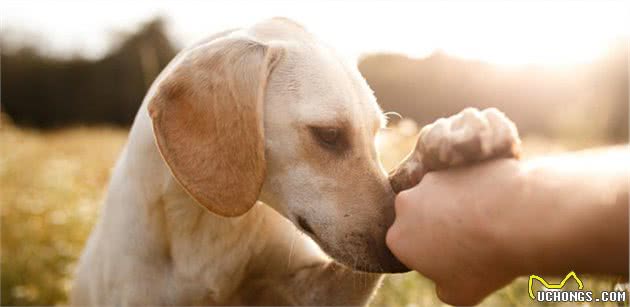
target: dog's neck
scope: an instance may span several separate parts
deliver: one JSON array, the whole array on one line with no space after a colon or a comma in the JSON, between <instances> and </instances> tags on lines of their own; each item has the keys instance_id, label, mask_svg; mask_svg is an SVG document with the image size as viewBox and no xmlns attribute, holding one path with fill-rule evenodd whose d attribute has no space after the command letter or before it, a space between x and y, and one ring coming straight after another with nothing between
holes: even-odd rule
<instances>
[{"instance_id":1,"label":"dog's neck","mask_svg":"<svg viewBox=\"0 0 630 307\"><path fill-rule=\"evenodd\" d=\"M172 261L172 273L180 286L188 282L191 289L198 289L201 284L212 300L221 301L230 295L239 286L249 273L250 268L254 266L258 256L264 248L264 241L257 237L258 230L263 227L263 215L258 214L264 205L258 203L254 208L244 215L236 218L225 218L210 213L199 205L173 181L161 199L164 212L165 233L168 237L169 255Z\"/></svg>"},{"instance_id":2,"label":"dog's neck","mask_svg":"<svg viewBox=\"0 0 630 307\"><path fill-rule=\"evenodd\" d=\"M110 225L98 228L124 232L117 238L125 238L111 247L111 257L122 254L134 254L134 259L158 259L163 270L155 274L164 274L165 282L183 297L196 298L179 303L198 304L205 303L196 299L219 302L229 297L248 275L262 267L283 272L322 260L321 254L302 237L291 223L268 206L258 203L244 215L234 218L222 217L209 212L194 201L175 180L162 159L153 138L150 120L145 108L140 110L130 134L130 139L113 174L101 223ZM281 269L268 267L269 257L287 258L287 263L282 265Z\"/></svg>"},{"instance_id":3,"label":"dog's neck","mask_svg":"<svg viewBox=\"0 0 630 307\"><path fill-rule=\"evenodd\" d=\"M155 271L150 273L159 280L163 280L165 288L172 289L183 296L199 298L219 298L223 295L228 295L244 275L249 259L242 259L252 254L250 250L257 248L253 231L236 231L244 227L256 227L261 221L253 214L247 214L239 218L228 219L211 214L199 205L181 189L162 160L154 141L151 124L146 108L142 108L138 114L129 135L129 140L113 172L100 221L91 241L104 241L108 238L119 238L107 245L103 245L99 253L113 264L123 255L129 255L134 261L155 263ZM135 272L134 265L126 268L129 274L149 274L145 272ZM164 295L173 299L173 293ZM185 301L189 304L204 302Z\"/></svg>"}]
</instances>

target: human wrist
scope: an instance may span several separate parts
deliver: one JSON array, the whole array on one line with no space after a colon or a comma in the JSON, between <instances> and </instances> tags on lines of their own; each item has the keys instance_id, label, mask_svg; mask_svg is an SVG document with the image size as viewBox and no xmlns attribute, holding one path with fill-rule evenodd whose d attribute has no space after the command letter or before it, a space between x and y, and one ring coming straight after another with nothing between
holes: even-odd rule
<instances>
[{"instance_id":1,"label":"human wrist","mask_svg":"<svg viewBox=\"0 0 630 307\"><path fill-rule=\"evenodd\" d=\"M510 243L513 266L518 276L537 274L549 274L562 273L560 268L566 256L569 256L573 247L568 242L573 240L570 236L573 225L571 206L573 202L570 192L561 174L544 163L537 161L526 161L521 164L518 180L519 189L515 189L514 201L517 206L512 217L513 234Z\"/></svg>"},{"instance_id":2,"label":"human wrist","mask_svg":"<svg viewBox=\"0 0 630 307\"><path fill-rule=\"evenodd\" d=\"M498 251L496 255L502 255L500 261L504 274L513 278L527 274L535 269L535 262L532 250L536 249L536 240L531 240L529 233L538 230L532 229L532 225L536 224L536 212L540 209L538 204L532 204L531 200L535 197L536 189L536 175L534 171L526 166L523 161L518 161L510 171L509 176L501 189L505 199L500 205L504 205L503 212L497 218L495 233L495 245Z\"/></svg>"}]
</instances>

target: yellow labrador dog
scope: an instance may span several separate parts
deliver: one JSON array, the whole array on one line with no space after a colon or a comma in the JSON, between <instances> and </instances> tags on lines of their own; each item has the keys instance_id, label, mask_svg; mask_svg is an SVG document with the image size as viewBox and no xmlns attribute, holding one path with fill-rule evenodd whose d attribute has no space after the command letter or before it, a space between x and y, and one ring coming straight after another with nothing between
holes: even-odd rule
<instances>
[{"instance_id":1,"label":"yellow labrador dog","mask_svg":"<svg viewBox=\"0 0 630 307\"><path fill-rule=\"evenodd\" d=\"M370 89L355 67L347 64L297 24L278 17L241 30L226 31L182 51L153 83L138 113L125 148L115 168L101 216L89 240L79 263L71 296L73 305L204 305L251 304L358 305L367 303L380 279L380 273L406 271L385 246L385 234L393 219L394 190L412 186L430 169L499 156L517 139L509 122L500 112L469 110L424 129L418 144L419 152L413 153L390 181L379 162L374 143L375 134L386 123Z\"/></svg>"}]
</instances>

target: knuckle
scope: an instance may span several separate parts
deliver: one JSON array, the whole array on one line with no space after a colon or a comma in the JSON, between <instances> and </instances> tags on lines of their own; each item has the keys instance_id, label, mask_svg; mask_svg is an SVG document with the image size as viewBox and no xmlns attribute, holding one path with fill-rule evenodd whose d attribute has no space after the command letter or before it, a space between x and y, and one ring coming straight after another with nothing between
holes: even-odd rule
<instances>
[{"instance_id":1,"label":"knuckle","mask_svg":"<svg viewBox=\"0 0 630 307\"><path fill-rule=\"evenodd\" d=\"M488 117L492 117L500 119L506 119L506 118L505 114L496 108L495 107L492 107L485 109L481 112L484 116Z\"/></svg>"},{"instance_id":2,"label":"knuckle","mask_svg":"<svg viewBox=\"0 0 630 307\"><path fill-rule=\"evenodd\" d=\"M473 113L478 113L479 111L479 109L475 107L466 107L464 110L464 112Z\"/></svg>"},{"instance_id":3,"label":"knuckle","mask_svg":"<svg viewBox=\"0 0 630 307\"><path fill-rule=\"evenodd\" d=\"M495 108L490 108L483 111L483 115L493 129L501 128L505 128L506 125L511 122L505 115L505 114Z\"/></svg>"},{"instance_id":4,"label":"knuckle","mask_svg":"<svg viewBox=\"0 0 630 307\"><path fill-rule=\"evenodd\" d=\"M483 116L481 112L478 109L474 108L468 108L466 109L460 113L461 117L460 117L463 122L467 124L478 124L482 122L482 118Z\"/></svg>"},{"instance_id":5,"label":"knuckle","mask_svg":"<svg viewBox=\"0 0 630 307\"><path fill-rule=\"evenodd\" d=\"M484 114L490 126L493 130L497 130L503 132L510 131L516 128L513 122L502 112L494 108L484 110Z\"/></svg>"},{"instance_id":6,"label":"knuckle","mask_svg":"<svg viewBox=\"0 0 630 307\"><path fill-rule=\"evenodd\" d=\"M483 111L483 113L489 124L492 136L487 142L493 157L503 156L512 157L518 157L520 150L520 138L515 124L502 112L495 108L490 108Z\"/></svg>"}]
</instances>

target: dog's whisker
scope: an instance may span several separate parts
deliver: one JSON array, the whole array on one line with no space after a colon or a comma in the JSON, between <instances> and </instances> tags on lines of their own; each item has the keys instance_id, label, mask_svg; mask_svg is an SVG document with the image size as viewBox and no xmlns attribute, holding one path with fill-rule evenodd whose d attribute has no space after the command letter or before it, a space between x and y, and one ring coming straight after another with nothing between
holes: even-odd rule
<instances>
[{"instance_id":1,"label":"dog's whisker","mask_svg":"<svg viewBox=\"0 0 630 307\"><path fill-rule=\"evenodd\" d=\"M358 256L355 254L353 254L353 267L357 268L356 267L358 262ZM361 275L359 274L358 273L357 278L353 278L358 284L359 285L363 284L362 283L361 279ZM355 283L354 285L355 289L357 285ZM358 281L357 279L358 277Z\"/></svg>"},{"instance_id":2,"label":"dog's whisker","mask_svg":"<svg viewBox=\"0 0 630 307\"><path fill-rule=\"evenodd\" d=\"M293 253L295 243L295 239L297 231L297 229L294 229L292 236L289 252L286 269L288 270L290 269L291 261L291 260Z\"/></svg>"},{"instance_id":3,"label":"dog's whisker","mask_svg":"<svg viewBox=\"0 0 630 307\"><path fill-rule=\"evenodd\" d=\"M384 118L386 119L386 123L390 121L390 116L393 115L397 117L399 118L397 119L402 119L403 117L400 113L393 111L389 111L384 113L383 114Z\"/></svg>"}]
</instances>

